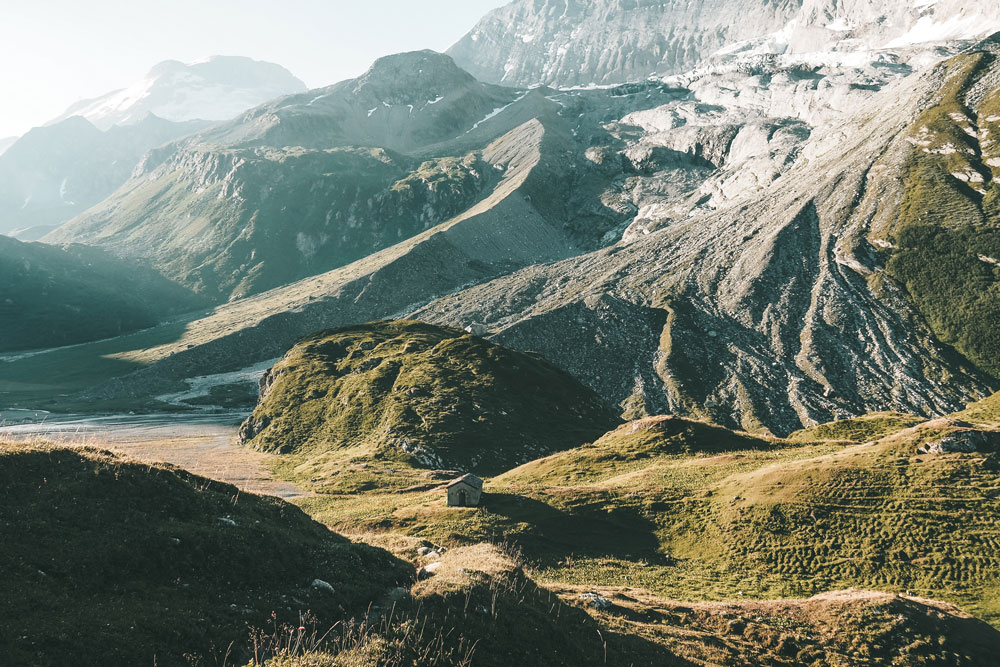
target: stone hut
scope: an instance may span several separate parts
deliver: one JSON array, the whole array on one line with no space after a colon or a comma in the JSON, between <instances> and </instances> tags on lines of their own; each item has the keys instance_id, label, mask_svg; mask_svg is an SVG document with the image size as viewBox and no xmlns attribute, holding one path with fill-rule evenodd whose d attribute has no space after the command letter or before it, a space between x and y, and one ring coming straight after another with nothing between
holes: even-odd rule
<instances>
[{"instance_id":1,"label":"stone hut","mask_svg":"<svg viewBox=\"0 0 1000 667\"><path fill-rule=\"evenodd\" d=\"M477 507L480 502L483 486L483 480L472 474L467 474L454 480L447 485L447 501L448 506L459 507Z\"/></svg>"}]
</instances>

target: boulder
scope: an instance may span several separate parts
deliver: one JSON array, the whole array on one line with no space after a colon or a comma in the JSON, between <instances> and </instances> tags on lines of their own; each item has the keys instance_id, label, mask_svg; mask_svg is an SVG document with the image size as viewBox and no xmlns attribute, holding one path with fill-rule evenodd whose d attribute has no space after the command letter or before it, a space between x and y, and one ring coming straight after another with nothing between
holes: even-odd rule
<instances>
[{"instance_id":1,"label":"boulder","mask_svg":"<svg viewBox=\"0 0 1000 667\"><path fill-rule=\"evenodd\" d=\"M331 594L335 594L335 590L331 584L323 580L319 579L314 579L311 584L311 587L316 590L323 591Z\"/></svg>"},{"instance_id":2,"label":"boulder","mask_svg":"<svg viewBox=\"0 0 1000 667\"><path fill-rule=\"evenodd\" d=\"M472 323L463 329L468 333L470 333L476 336L484 336L488 334L489 330L486 325L478 323Z\"/></svg>"},{"instance_id":3,"label":"boulder","mask_svg":"<svg viewBox=\"0 0 1000 667\"><path fill-rule=\"evenodd\" d=\"M419 569L417 575L418 579L425 579L430 577L434 575L438 569L442 566L442 563L439 561L427 565Z\"/></svg>"},{"instance_id":4,"label":"boulder","mask_svg":"<svg viewBox=\"0 0 1000 667\"><path fill-rule=\"evenodd\" d=\"M583 604L583 606L601 610L606 610L613 606L611 601L605 597L595 593L582 593L579 597Z\"/></svg>"},{"instance_id":5,"label":"boulder","mask_svg":"<svg viewBox=\"0 0 1000 667\"><path fill-rule=\"evenodd\" d=\"M998 440L998 434L994 432L968 429L956 431L948 434L939 439L924 444L918 449L918 453L925 454L966 453L995 451Z\"/></svg>"}]
</instances>

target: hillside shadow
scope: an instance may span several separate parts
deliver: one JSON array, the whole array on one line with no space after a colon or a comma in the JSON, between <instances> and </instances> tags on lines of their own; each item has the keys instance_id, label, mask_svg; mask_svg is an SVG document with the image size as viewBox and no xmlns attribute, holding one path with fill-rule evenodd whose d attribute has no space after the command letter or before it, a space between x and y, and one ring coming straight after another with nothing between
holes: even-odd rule
<instances>
[{"instance_id":1,"label":"hillside shadow","mask_svg":"<svg viewBox=\"0 0 1000 667\"><path fill-rule=\"evenodd\" d=\"M641 558L649 562L665 560L658 550L659 542L655 535L655 525L628 508L609 508L608 504L602 502L568 511L535 499L508 493L490 493L483 496L482 507L515 523L527 526L514 539L529 558L543 562L553 562L571 554L614 557L628 560Z\"/></svg>"}]
</instances>

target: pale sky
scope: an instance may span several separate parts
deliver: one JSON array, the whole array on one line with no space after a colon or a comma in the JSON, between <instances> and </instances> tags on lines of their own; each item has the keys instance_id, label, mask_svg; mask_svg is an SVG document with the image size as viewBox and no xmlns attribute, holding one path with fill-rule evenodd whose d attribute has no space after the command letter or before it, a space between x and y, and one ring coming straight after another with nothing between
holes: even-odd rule
<instances>
[{"instance_id":1,"label":"pale sky","mask_svg":"<svg viewBox=\"0 0 1000 667\"><path fill-rule=\"evenodd\" d=\"M170 59L191 63L213 55L240 55L282 64L312 89L359 75L381 55L426 48L443 51L459 39L488 11L510 0L0 0L0 138L18 135L61 114L73 102L123 88L141 78L155 64Z\"/></svg>"}]
</instances>

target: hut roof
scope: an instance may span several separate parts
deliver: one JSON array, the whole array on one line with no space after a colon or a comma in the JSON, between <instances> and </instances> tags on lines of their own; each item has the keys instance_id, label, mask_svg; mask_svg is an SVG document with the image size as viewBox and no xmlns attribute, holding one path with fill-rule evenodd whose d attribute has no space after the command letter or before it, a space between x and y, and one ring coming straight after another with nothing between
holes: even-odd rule
<instances>
[{"instance_id":1,"label":"hut roof","mask_svg":"<svg viewBox=\"0 0 1000 667\"><path fill-rule=\"evenodd\" d=\"M482 489L483 485L483 481L478 477L470 473L462 476L448 483L446 488L450 488L461 483L464 483L477 489Z\"/></svg>"}]
</instances>

